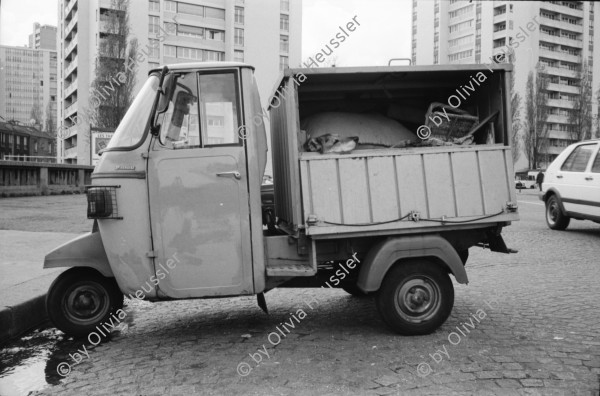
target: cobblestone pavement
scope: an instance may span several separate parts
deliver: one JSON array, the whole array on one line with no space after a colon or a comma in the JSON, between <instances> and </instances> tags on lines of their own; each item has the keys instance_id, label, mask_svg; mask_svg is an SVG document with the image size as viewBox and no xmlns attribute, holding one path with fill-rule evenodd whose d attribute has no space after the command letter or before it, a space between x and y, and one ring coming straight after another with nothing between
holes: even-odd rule
<instances>
[{"instance_id":1,"label":"cobblestone pavement","mask_svg":"<svg viewBox=\"0 0 600 396\"><path fill-rule=\"evenodd\" d=\"M543 221L543 207L533 194L519 194L521 220L504 230L507 245L520 251L514 255L504 255L473 248L467 266L470 282L469 286L455 284L455 307L448 321L431 336L403 337L392 334L380 320L371 299L351 297L340 290L282 289L270 292L265 296L271 313L268 317L257 307L254 298L186 301L154 304L136 301L128 304L126 318L121 330L114 333L112 340L89 351L89 355L62 382L39 393L44 395L121 394L152 395L177 394L356 394L449 395L453 394L502 395L598 395L600 373L600 260L600 224L573 221L566 232L550 231ZM300 307L308 314L274 348L267 336ZM248 376L240 376L236 370L241 362L247 362ZM258 366L249 355L261 356L262 362Z\"/></svg>"}]
</instances>

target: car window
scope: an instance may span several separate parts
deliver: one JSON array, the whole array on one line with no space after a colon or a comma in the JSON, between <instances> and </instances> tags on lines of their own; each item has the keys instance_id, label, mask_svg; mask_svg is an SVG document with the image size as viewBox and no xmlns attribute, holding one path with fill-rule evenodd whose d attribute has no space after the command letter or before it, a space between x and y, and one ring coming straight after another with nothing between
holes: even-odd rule
<instances>
[{"instance_id":1,"label":"car window","mask_svg":"<svg viewBox=\"0 0 600 396\"><path fill-rule=\"evenodd\" d=\"M592 165L591 172L596 173L600 173L600 152L599 150Z\"/></svg>"},{"instance_id":2,"label":"car window","mask_svg":"<svg viewBox=\"0 0 600 396\"><path fill-rule=\"evenodd\" d=\"M177 76L175 82L175 89L172 97L169 103L169 107L162 117L161 126L161 140L165 146L175 149L183 149L200 147L200 140L198 114L198 96L196 74L192 72L183 74Z\"/></svg>"},{"instance_id":3,"label":"car window","mask_svg":"<svg viewBox=\"0 0 600 396\"><path fill-rule=\"evenodd\" d=\"M199 74L200 98L200 110L202 126L202 137L205 146L232 145L239 145L239 140L240 108L236 74L233 72Z\"/></svg>"},{"instance_id":4,"label":"car window","mask_svg":"<svg viewBox=\"0 0 600 396\"><path fill-rule=\"evenodd\" d=\"M588 144L579 146L571 153L563 164L561 168L562 171L575 172L582 172L586 169L589 162L590 158L594 151L596 146L595 144Z\"/></svg>"}]
</instances>

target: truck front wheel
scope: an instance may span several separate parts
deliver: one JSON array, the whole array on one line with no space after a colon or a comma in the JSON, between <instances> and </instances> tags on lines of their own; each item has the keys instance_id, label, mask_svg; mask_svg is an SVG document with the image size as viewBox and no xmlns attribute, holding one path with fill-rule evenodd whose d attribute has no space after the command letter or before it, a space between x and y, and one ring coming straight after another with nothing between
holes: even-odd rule
<instances>
[{"instance_id":1,"label":"truck front wheel","mask_svg":"<svg viewBox=\"0 0 600 396\"><path fill-rule=\"evenodd\" d=\"M442 266L425 260L417 260L395 265L388 273L382 283L381 287L376 296L376 305L383 320L392 330L403 335L421 335L428 334L434 331L444 323L450 314L454 303L454 292L452 283L448 274Z\"/></svg>"},{"instance_id":2,"label":"truck front wheel","mask_svg":"<svg viewBox=\"0 0 600 396\"><path fill-rule=\"evenodd\" d=\"M123 306L123 295L120 291L114 279L105 277L93 269L85 268L72 268L61 274L51 285L46 298L46 307L49 318L56 327L70 336L81 337L86 336L98 326L107 321L111 315Z\"/></svg>"}]
</instances>

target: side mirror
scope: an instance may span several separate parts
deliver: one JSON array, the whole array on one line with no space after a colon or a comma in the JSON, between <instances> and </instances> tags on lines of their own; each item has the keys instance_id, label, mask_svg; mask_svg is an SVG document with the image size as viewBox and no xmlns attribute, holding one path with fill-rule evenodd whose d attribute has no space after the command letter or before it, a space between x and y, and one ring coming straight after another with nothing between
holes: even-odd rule
<instances>
[{"instance_id":1,"label":"side mirror","mask_svg":"<svg viewBox=\"0 0 600 396\"><path fill-rule=\"evenodd\" d=\"M165 112L168 108L171 97L173 90L175 77L173 73L170 73L166 75L162 84L160 97L156 112L156 114L161 114Z\"/></svg>"}]
</instances>

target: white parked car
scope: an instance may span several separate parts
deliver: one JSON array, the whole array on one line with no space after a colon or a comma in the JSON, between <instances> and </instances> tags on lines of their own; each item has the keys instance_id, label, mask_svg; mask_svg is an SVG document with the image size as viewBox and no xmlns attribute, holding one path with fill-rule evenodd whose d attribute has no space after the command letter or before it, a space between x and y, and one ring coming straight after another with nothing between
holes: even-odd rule
<instances>
[{"instance_id":1,"label":"white parked car","mask_svg":"<svg viewBox=\"0 0 600 396\"><path fill-rule=\"evenodd\" d=\"M551 229L558 230L563 230L567 228L571 218L579 220L590 220L600 223L600 138L576 143L569 146L552 162L546 171L539 198L545 202L546 210L546 222Z\"/></svg>"}]
</instances>

